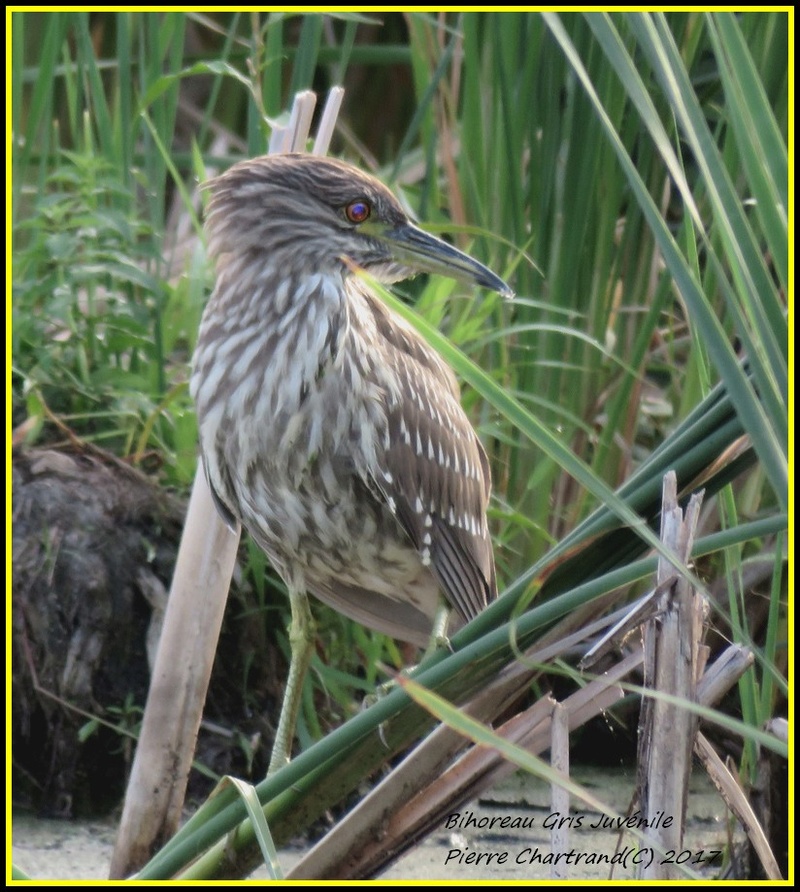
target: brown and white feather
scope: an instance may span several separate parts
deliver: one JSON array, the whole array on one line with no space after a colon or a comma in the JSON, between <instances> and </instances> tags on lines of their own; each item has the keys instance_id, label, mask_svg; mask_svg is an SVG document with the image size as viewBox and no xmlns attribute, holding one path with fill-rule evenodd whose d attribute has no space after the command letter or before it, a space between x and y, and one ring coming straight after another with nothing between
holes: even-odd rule
<instances>
[{"instance_id":1,"label":"brown and white feather","mask_svg":"<svg viewBox=\"0 0 800 892\"><path fill-rule=\"evenodd\" d=\"M363 295L375 318L377 332L382 339L381 350L400 388L400 395L389 399L385 434L376 483L419 554L422 564L431 568L447 598L465 620L473 619L496 594L493 556L486 515L491 486L488 461L483 448L461 406L458 385L450 369L415 331L395 316L372 293Z\"/></svg>"},{"instance_id":2,"label":"brown and white feather","mask_svg":"<svg viewBox=\"0 0 800 892\"><path fill-rule=\"evenodd\" d=\"M491 482L486 454L459 402L459 388L451 371L413 328L390 311L352 271L353 263L388 281L414 273L397 264L378 241L359 237L342 221L341 207L354 199L369 200L375 216L393 226L406 221L401 207L381 183L340 162L306 156L273 156L239 164L212 182L207 226L210 252L216 261L217 282L203 319L194 358L191 390L196 403L202 455L208 480L224 518L240 520L292 589L310 591L344 614L395 637L426 644L441 591L465 622L475 616L496 594L495 571L486 517Z\"/></svg>"}]
</instances>

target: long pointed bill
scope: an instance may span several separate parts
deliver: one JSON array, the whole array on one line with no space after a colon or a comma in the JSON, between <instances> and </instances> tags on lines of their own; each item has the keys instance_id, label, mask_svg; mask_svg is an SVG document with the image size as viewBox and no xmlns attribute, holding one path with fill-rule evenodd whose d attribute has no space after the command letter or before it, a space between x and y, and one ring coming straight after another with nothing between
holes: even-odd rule
<instances>
[{"instance_id":1,"label":"long pointed bill","mask_svg":"<svg viewBox=\"0 0 800 892\"><path fill-rule=\"evenodd\" d=\"M485 266L468 255L436 237L423 231L412 224L408 223L392 229L385 230L380 236L389 244L395 260L401 264L420 271L443 275L463 281L477 284L497 292L507 299L513 298L514 292L506 283Z\"/></svg>"}]
</instances>

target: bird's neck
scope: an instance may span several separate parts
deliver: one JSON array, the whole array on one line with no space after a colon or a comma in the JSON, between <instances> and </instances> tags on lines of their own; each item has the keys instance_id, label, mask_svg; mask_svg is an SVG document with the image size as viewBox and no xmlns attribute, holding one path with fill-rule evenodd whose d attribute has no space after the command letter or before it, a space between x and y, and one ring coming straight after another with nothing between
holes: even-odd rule
<instances>
[{"instance_id":1,"label":"bird's neck","mask_svg":"<svg viewBox=\"0 0 800 892\"><path fill-rule=\"evenodd\" d=\"M295 412L315 383L335 359L347 330L348 321L343 274L302 273L293 269L289 261L280 268L276 262L257 264L229 256L218 268L217 286L204 314L193 364L192 389L200 417L212 403L241 402L273 420Z\"/></svg>"}]
</instances>

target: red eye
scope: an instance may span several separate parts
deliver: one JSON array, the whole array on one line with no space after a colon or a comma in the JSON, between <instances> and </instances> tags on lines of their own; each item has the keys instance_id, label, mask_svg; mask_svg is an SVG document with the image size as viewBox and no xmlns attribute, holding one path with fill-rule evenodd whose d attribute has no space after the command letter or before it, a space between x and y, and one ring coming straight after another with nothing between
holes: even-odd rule
<instances>
[{"instance_id":1,"label":"red eye","mask_svg":"<svg viewBox=\"0 0 800 892\"><path fill-rule=\"evenodd\" d=\"M352 202L345 207L345 214L349 222L356 224L362 223L369 218L371 211L371 207L368 202L361 200L357 200Z\"/></svg>"}]
</instances>

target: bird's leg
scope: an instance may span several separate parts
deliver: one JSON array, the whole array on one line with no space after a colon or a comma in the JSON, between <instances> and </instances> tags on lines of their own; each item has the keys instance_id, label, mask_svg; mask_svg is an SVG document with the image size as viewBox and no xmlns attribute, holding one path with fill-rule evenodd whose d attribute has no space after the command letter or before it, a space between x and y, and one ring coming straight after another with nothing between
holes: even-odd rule
<instances>
[{"instance_id":1,"label":"bird's leg","mask_svg":"<svg viewBox=\"0 0 800 892\"><path fill-rule=\"evenodd\" d=\"M303 682L312 657L315 632L315 625L310 609L308 598L304 591L290 587L289 591L292 617L289 632L291 659L286 686L267 776L271 776L290 761L294 735L302 697Z\"/></svg>"},{"instance_id":2,"label":"bird's leg","mask_svg":"<svg viewBox=\"0 0 800 892\"><path fill-rule=\"evenodd\" d=\"M451 608L444 598L440 597L436 612L434 616L430 638L420 662L424 662L432 654L441 649L450 649L450 643L446 633ZM372 705L393 690L397 684L396 680L390 680L378 686L375 693L364 697L361 708L366 708ZM403 676L408 676L417 669L419 663L401 670L399 674Z\"/></svg>"},{"instance_id":3,"label":"bird's leg","mask_svg":"<svg viewBox=\"0 0 800 892\"><path fill-rule=\"evenodd\" d=\"M423 661L432 654L440 649L450 649L450 644L447 634L447 628L449 617L450 607L444 598L440 597L436 613L433 622L430 640L423 656Z\"/></svg>"}]
</instances>

